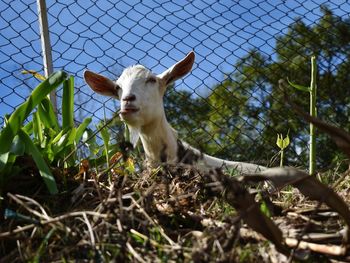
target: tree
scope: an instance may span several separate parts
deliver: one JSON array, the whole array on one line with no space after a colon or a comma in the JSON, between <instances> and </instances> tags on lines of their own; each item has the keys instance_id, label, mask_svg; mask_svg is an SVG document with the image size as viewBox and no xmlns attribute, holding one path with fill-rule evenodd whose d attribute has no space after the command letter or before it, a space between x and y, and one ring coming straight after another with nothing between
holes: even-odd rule
<instances>
[{"instance_id":1,"label":"tree","mask_svg":"<svg viewBox=\"0 0 350 263\"><path fill-rule=\"evenodd\" d=\"M290 25L286 34L277 37L275 51L277 56L271 57L257 50L252 50L248 55L237 62L235 73L229 73L224 81L214 86L211 93L207 97L201 98L193 98L190 93L182 92L180 94L168 93L166 105L176 104L171 109L175 110L169 118L181 133L189 134L193 131L192 138L207 138L203 140L190 139L202 148L223 158L254 161L263 159L268 161L277 151L275 146L277 133L286 134L290 129L291 145L286 153L287 161L291 164L307 167L308 125L296 115L286 103L284 99L284 93L278 85L279 80L288 78L294 82L307 86L310 82L310 55L316 55L318 64L318 117L333 122L345 129L350 130L350 114L348 108L350 104L350 20L343 20L333 14L330 10L323 6L321 10L323 14L319 21L308 26L300 19L296 19L294 23ZM319 134L317 142L317 161L319 169L328 166L339 157L339 153L334 144L324 134ZM289 97L301 107L308 111L308 97L291 87L286 91Z\"/></svg>"},{"instance_id":2,"label":"tree","mask_svg":"<svg viewBox=\"0 0 350 263\"><path fill-rule=\"evenodd\" d=\"M175 130L179 132L179 137L194 146L204 151L208 150L207 143L210 139L210 134L206 133L207 126L203 119L208 115L209 111L208 103L206 102L204 98L200 97L195 98L191 92L184 90L176 91L173 86L167 87L167 91L164 98L165 112L168 120Z\"/></svg>"},{"instance_id":3,"label":"tree","mask_svg":"<svg viewBox=\"0 0 350 263\"><path fill-rule=\"evenodd\" d=\"M343 21L340 17L333 15L331 11L325 7L321 7L323 15L316 25L306 26L299 18L289 29L287 34L278 38L276 43L277 61L272 63L266 68L269 81L272 85L272 92L268 99L270 101L272 110L281 112L281 116L290 116L289 111L281 107L283 99L282 94L277 84L279 78L284 78L288 77L293 81L307 85L310 83L310 57L316 54L319 70L317 83L318 103L318 116L323 119L327 119L336 123L342 127L349 129L349 124L347 120L350 116L348 110L350 90L348 88L350 83L348 73L350 64L350 20ZM333 142L325 135L319 133L317 144L317 154L319 167L324 167L329 165L337 158L339 154ZM296 115L289 120L292 124L291 130L296 137L303 138L305 133L299 131L303 124ZM294 95L293 99L307 111L308 97L291 89L287 92ZM268 114L266 117L273 120L273 127L277 127L278 123L274 114ZM295 147L305 148L305 142L299 142Z\"/></svg>"}]
</instances>

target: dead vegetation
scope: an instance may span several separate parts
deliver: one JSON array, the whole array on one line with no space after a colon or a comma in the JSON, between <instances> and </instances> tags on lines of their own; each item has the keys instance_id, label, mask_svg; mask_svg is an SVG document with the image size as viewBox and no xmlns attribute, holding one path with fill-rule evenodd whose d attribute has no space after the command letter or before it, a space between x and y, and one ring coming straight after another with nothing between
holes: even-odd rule
<instances>
[{"instance_id":1,"label":"dead vegetation","mask_svg":"<svg viewBox=\"0 0 350 263\"><path fill-rule=\"evenodd\" d=\"M25 196L20 194L9 193L2 204L5 209L5 219L1 225L0 242L1 262L48 262L75 261L108 262L112 260L119 262L257 262L286 262L294 260L314 260L326 262L330 260L350 261L350 254L347 250L347 228L344 227L349 220L347 206L331 189L322 185L313 177L302 175L293 183L306 197L291 189L284 193L280 191L286 182L275 179L276 188L255 187L250 184L258 178L252 175L239 178L233 178L218 171L202 172L186 166L165 166L155 170L146 170L139 174L126 173L113 176L111 181L104 173L96 174L92 171L84 169L85 179L65 182L67 191L57 196L44 195L44 187L33 190L33 194ZM290 207L294 202L278 202L285 199L286 194L298 199L298 206ZM269 213L261 208L261 204L269 208ZM342 196L347 199L347 190ZM322 194L315 197L315 191ZM309 198L319 200L313 202ZM310 184L311 188L304 186Z\"/></svg>"}]
</instances>

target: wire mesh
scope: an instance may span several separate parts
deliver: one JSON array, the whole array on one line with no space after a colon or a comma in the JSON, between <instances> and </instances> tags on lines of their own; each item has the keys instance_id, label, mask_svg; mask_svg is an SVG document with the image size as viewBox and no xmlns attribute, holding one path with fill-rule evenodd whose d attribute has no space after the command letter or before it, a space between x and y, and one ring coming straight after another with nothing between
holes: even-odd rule
<instances>
[{"instance_id":1,"label":"wire mesh","mask_svg":"<svg viewBox=\"0 0 350 263\"><path fill-rule=\"evenodd\" d=\"M196 56L195 66L191 73L168 90L166 101L168 119L179 131L182 138L210 153L225 158L265 162L271 159L278 150L275 145L277 132L286 135L291 130L292 143L289 161L303 165L307 150L307 125L297 125L294 114L285 109L283 97L277 87L277 79L289 77L307 85L310 57L319 47L318 57L320 74L349 69L349 55L347 37L342 44L343 50L333 50L324 46L312 47L318 37L325 35L331 38L323 41L331 46L338 33L326 34L334 25L342 24L338 30L345 26L340 34L344 36L348 33L350 4L346 1L333 2L304 0L284 1L210 1L195 0L165 1L110 1L106 0L90 1L47 1L49 26L52 48L54 70L62 69L75 76L75 118L78 122L89 116L93 116L95 123L106 117L111 117L118 107L118 103L92 93L82 79L83 71L88 68L115 80L125 66L141 63L156 73L160 73L194 49ZM11 113L28 95L38 81L20 72L24 69L43 72L42 60L36 1L32 0L0 1L0 64L0 124L4 123L4 116ZM319 35L305 35L300 39L302 27L324 29ZM347 114L340 115L336 112L326 116L337 122L347 118ZM329 13L337 19L328 25L322 22ZM327 101L325 95L320 94L320 100ZM331 103L325 102L325 108L333 107ZM56 92L60 103L61 89ZM292 53L286 53L289 46ZM345 108L347 102L342 102Z\"/></svg>"}]
</instances>

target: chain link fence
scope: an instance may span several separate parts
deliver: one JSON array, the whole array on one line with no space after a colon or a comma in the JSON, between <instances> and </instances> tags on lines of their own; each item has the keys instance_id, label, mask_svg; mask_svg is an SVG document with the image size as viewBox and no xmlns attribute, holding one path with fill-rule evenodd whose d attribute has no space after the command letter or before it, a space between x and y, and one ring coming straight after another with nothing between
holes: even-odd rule
<instances>
[{"instance_id":1,"label":"chain link fence","mask_svg":"<svg viewBox=\"0 0 350 263\"><path fill-rule=\"evenodd\" d=\"M200 0L158 1L110 1L106 0L92 1L46 1L54 70L64 70L75 76L75 118L78 123L88 116L93 116L95 123L111 116L117 111L118 103L92 93L82 79L83 70L90 69L115 79L127 65L142 64L159 74L194 49L196 60L193 72L168 90L165 100L169 122L180 132L180 137L211 154L224 158L266 163L271 162L278 151L276 144L277 134L290 135L291 143L287 153L287 162L306 167L308 143L307 135L308 127L286 105L282 92L278 86L278 80L288 78L302 85L308 85L310 78L310 55L316 55L318 60L319 114L323 117L348 127L348 101L347 97L350 67L350 24L349 20L350 4L346 1L312 1L308 0L278 1L204 1ZM36 0L0 0L0 60L0 124L4 123L4 116L10 113L24 101L38 81L30 76L21 74L24 69L43 73L43 67ZM320 135L318 162L324 166L336 160L338 155L327 140ZM308 95L290 88L290 94L296 96L296 102L307 110ZM60 102L61 91L57 90L58 106Z\"/></svg>"}]
</instances>

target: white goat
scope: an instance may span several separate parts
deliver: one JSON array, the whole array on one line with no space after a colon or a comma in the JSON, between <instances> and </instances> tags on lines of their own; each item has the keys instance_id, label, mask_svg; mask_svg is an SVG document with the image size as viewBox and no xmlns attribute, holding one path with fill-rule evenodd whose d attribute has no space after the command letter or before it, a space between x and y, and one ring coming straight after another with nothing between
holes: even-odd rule
<instances>
[{"instance_id":1,"label":"white goat","mask_svg":"<svg viewBox=\"0 0 350 263\"><path fill-rule=\"evenodd\" d=\"M121 109L119 113L122 120L127 124L130 131L131 143L135 146L140 138L149 164L154 167L162 163L175 163L179 162L198 166L202 168L219 168L223 167L232 168L244 173L255 172L266 169L264 167L248 163L227 161L204 154L179 139L176 132L167 121L163 104L163 97L168 85L189 73L192 68L195 56L194 52L190 52L186 57L159 75L154 75L151 71L140 65L132 66L125 69L117 81L115 82L101 75L89 71L85 71L84 76L86 83L96 92L105 95L113 97L120 100Z\"/></svg>"}]
</instances>

